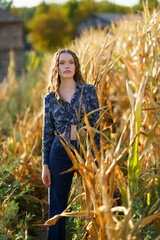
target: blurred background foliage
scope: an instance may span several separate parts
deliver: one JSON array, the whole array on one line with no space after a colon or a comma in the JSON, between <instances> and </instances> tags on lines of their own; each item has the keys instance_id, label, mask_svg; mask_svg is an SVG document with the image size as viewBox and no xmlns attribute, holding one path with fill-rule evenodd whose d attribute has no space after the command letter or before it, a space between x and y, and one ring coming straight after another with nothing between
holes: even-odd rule
<instances>
[{"instance_id":1,"label":"blurred background foliage","mask_svg":"<svg viewBox=\"0 0 160 240\"><path fill-rule=\"evenodd\" d=\"M68 43L76 37L77 33L77 28L80 23L81 22L92 15L94 13L136 13L143 10L143 5L141 0L138 5L136 5L131 8L118 5L111 3L108 1L80 0L82 1L74 0L70 0L63 4L54 3L50 4L43 2L36 7L28 8L16 8L12 7L11 3L6 7L10 7L10 11L15 14L21 17L24 21L24 38L26 43L30 43L35 50L44 51L54 51L57 47L61 47ZM149 0L149 9L152 10L158 5L158 0ZM5 6L6 2L4 5L5 0L1 0L2 4L1 5Z\"/></svg>"},{"instance_id":2,"label":"blurred background foliage","mask_svg":"<svg viewBox=\"0 0 160 240\"><path fill-rule=\"evenodd\" d=\"M7 10L10 10L11 6L13 1L0 0L0 8Z\"/></svg>"}]
</instances>

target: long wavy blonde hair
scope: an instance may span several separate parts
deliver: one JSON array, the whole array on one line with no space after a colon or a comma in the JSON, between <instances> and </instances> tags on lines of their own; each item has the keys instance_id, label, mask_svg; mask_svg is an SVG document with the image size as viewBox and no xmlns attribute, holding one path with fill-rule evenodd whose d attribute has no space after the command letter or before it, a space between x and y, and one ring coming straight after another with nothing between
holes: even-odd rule
<instances>
[{"instance_id":1,"label":"long wavy blonde hair","mask_svg":"<svg viewBox=\"0 0 160 240\"><path fill-rule=\"evenodd\" d=\"M59 91L58 91L60 84L59 66L59 58L62 53L67 53L71 54L74 60L75 66L75 71L74 80L77 82L82 83L84 84L85 82L83 78L81 73L80 68L79 60L77 56L74 52L69 49L63 49L58 51L57 51L54 56L53 59L50 70L50 74L49 78L50 84L48 88L48 92L54 91L57 98L58 99L60 98Z\"/></svg>"}]
</instances>

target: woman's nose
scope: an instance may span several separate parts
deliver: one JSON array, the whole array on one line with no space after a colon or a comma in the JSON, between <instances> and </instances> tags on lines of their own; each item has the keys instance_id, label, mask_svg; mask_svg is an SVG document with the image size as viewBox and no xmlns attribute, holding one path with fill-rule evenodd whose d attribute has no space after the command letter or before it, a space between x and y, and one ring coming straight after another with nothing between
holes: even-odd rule
<instances>
[{"instance_id":1,"label":"woman's nose","mask_svg":"<svg viewBox=\"0 0 160 240\"><path fill-rule=\"evenodd\" d=\"M65 66L67 68L69 68L69 64L67 62Z\"/></svg>"}]
</instances>

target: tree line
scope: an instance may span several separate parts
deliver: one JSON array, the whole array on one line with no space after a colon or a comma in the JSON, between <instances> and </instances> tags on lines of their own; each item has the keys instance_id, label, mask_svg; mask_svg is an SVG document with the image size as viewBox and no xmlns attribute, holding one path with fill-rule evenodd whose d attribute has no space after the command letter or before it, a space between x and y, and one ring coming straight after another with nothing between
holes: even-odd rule
<instances>
[{"instance_id":1,"label":"tree line","mask_svg":"<svg viewBox=\"0 0 160 240\"><path fill-rule=\"evenodd\" d=\"M23 19L24 23L24 37L25 43L30 42L34 49L41 51L55 51L58 47L62 47L70 42L77 34L77 30L78 26L81 22L89 17L94 13L134 13L143 9L142 0L139 1L139 4L131 8L118 5L111 3L108 1L102 1L98 2L93 0L70 0L63 4L58 4L54 3L50 4L43 2L36 7L28 8L27 7L19 8L12 7L12 0L7 4L7 0L0 0L0 7L8 9L13 13L19 16ZM158 2L157 0L150 0L149 3L149 7L152 9L157 6Z\"/></svg>"}]
</instances>

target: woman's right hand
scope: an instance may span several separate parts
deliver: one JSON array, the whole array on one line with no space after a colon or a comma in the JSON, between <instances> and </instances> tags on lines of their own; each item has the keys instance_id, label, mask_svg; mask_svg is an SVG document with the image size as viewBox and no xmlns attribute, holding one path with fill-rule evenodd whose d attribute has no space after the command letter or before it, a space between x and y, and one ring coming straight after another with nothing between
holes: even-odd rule
<instances>
[{"instance_id":1,"label":"woman's right hand","mask_svg":"<svg viewBox=\"0 0 160 240\"><path fill-rule=\"evenodd\" d=\"M49 188L51 187L51 174L47 164L44 164L42 170L42 181L45 186Z\"/></svg>"}]
</instances>

